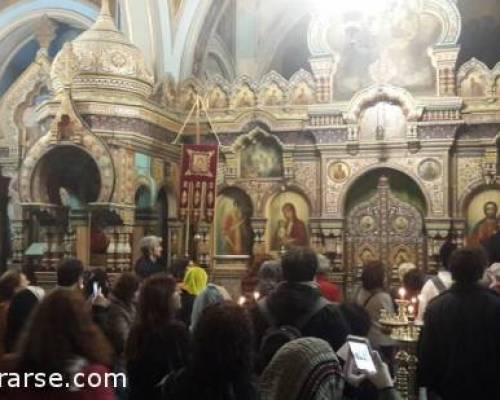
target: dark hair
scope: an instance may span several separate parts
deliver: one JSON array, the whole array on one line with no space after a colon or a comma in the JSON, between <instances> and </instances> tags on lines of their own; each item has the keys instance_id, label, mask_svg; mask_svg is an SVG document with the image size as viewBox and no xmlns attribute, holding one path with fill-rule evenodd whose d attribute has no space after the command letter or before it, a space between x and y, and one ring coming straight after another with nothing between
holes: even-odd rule
<instances>
[{"instance_id":1,"label":"dark hair","mask_svg":"<svg viewBox=\"0 0 500 400\"><path fill-rule=\"evenodd\" d=\"M487 265L487 257L485 253L481 248L474 247L468 247L466 248L458 249L453 252L450 259L450 271L455 282L459 284L472 284L478 281L482 278L485 269Z\"/></svg>"},{"instance_id":2,"label":"dark hair","mask_svg":"<svg viewBox=\"0 0 500 400\"><path fill-rule=\"evenodd\" d=\"M309 248L303 247L294 247L286 252L282 259L281 264L284 279L289 282L294 282L313 281L315 277L318 266L318 260L315 252Z\"/></svg>"},{"instance_id":3,"label":"dark hair","mask_svg":"<svg viewBox=\"0 0 500 400\"><path fill-rule=\"evenodd\" d=\"M339 307L342 314L349 325L351 329L351 334L358 336L367 336L370 329L372 323L371 318L365 308L360 305L356 303L350 302L345 303L341 303Z\"/></svg>"},{"instance_id":4,"label":"dark hair","mask_svg":"<svg viewBox=\"0 0 500 400\"><path fill-rule=\"evenodd\" d=\"M422 271L417 268L413 268L406 273L403 278L403 285L407 291L412 292L420 292L425 282L425 276Z\"/></svg>"},{"instance_id":5,"label":"dark hair","mask_svg":"<svg viewBox=\"0 0 500 400\"><path fill-rule=\"evenodd\" d=\"M130 304L132 302L133 298L139 287L140 281L138 277L134 273L126 272L122 273L116 281L112 290L114 297L119 300L126 304Z\"/></svg>"},{"instance_id":6,"label":"dark hair","mask_svg":"<svg viewBox=\"0 0 500 400\"><path fill-rule=\"evenodd\" d=\"M84 293L87 298L93 295L93 287L96 282L100 288L102 293L104 297L108 297L110 290L111 285L106 271L102 268L97 268L92 270L85 284Z\"/></svg>"},{"instance_id":7,"label":"dark hair","mask_svg":"<svg viewBox=\"0 0 500 400\"><path fill-rule=\"evenodd\" d=\"M39 372L68 374L67 367L69 362L77 356L83 358L89 363L102 364L110 367L112 356L112 350L104 336L93 322L89 311L80 292L58 289L49 294L40 304L30 320L26 331L21 340L19 349L20 353L18 365L19 372Z\"/></svg>"},{"instance_id":8,"label":"dark hair","mask_svg":"<svg viewBox=\"0 0 500 400\"><path fill-rule=\"evenodd\" d=\"M250 377L253 369L253 328L249 317L243 308L230 301L207 307L203 312L194 331L193 342L193 360L192 365L195 376L208 382L234 381L241 377Z\"/></svg>"},{"instance_id":9,"label":"dark hair","mask_svg":"<svg viewBox=\"0 0 500 400\"><path fill-rule=\"evenodd\" d=\"M9 301L13 298L15 294L17 289L21 283L21 272L12 270L7 270L0 278L0 302Z\"/></svg>"},{"instance_id":10,"label":"dark hair","mask_svg":"<svg viewBox=\"0 0 500 400\"><path fill-rule=\"evenodd\" d=\"M79 279L83 276L84 267L82 262L77 259L66 259L61 262L57 269L57 285L64 287L70 287L78 283Z\"/></svg>"},{"instance_id":11,"label":"dark hair","mask_svg":"<svg viewBox=\"0 0 500 400\"><path fill-rule=\"evenodd\" d=\"M186 271L189 264L189 260L187 258L183 257L179 257L172 260L170 270L171 273L177 281L183 281L185 274Z\"/></svg>"},{"instance_id":12,"label":"dark hair","mask_svg":"<svg viewBox=\"0 0 500 400\"><path fill-rule=\"evenodd\" d=\"M170 325L174 319L175 313L173 298L177 284L174 278L168 275L159 273L147 278L144 282L140 290L137 310L138 314L134 325L131 330L127 343L126 350L126 359L136 359L139 355L144 343L152 336L165 329L165 327Z\"/></svg>"},{"instance_id":13,"label":"dark hair","mask_svg":"<svg viewBox=\"0 0 500 400\"><path fill-rule=\"evenodd\" d=\"M378 261L371 261L366 264L363 267L361 278L362 285L364 289L369 291L384 288L386 274L385 267L382 262Z\"/></svg>"},{"instance_id":14,"label":"dark hair","mask_svg":"<svg viewBox=\"0 0 500 400\"><path fill-rule=\"evenodd\" d=\"M16 294L12 299L7 314L6 329L4 341L6 351L10 353L14 351L16 345L31 314L40 301L30 289L23 289Z\"/></svg>"},{"instance_id":15,"label":"dark hair","mask_svg":"<svg viewBox=\"0 0 500 400\"><path fill-rule=\"evenodd\" d=\"M449 237L442 245L439 251L439 258L442 266L445 270L449 270L449 264L450 258L453 252L456 250L457 246Z\"/></svg>"}]
</instances>

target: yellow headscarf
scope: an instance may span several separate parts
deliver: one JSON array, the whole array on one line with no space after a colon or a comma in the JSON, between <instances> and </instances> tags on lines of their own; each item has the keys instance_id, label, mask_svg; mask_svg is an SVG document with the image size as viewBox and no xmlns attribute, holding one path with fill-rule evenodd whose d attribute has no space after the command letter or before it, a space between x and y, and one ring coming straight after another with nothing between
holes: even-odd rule
<instances>
[{"instance_id":1,"label":"yellow headscarf","mask_svg":"<svg viewBox=\"0 0 500 400\"><path fill-rule=\"evenodd\" d=\"M197 266L193 266L188 268L184 278L183 284L183 288L189 293L196 296L200 294L204 290L207 285L208 278L207 274L203 268Z\"/></svg>"}]
</instances>

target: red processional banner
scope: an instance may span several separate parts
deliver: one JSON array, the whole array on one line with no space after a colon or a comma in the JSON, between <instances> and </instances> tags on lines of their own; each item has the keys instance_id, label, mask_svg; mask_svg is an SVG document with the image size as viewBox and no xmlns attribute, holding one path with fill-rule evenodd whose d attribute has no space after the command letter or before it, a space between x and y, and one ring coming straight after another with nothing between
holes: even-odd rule
<instances>
[{"instance_id":1,"label":"red processional banner","mask_svg":"<svg viewBox=\"0 0 500 400\"><path fill-rule=\"evenodd\" d=\"M216 184L218 160L218 145L183 145L182 153L180 186L180 216L183 220L188 217L192 218L193 222L197 222L202 219L209 223L213 221L214 213Z\"/></svg>"}]
</instances>

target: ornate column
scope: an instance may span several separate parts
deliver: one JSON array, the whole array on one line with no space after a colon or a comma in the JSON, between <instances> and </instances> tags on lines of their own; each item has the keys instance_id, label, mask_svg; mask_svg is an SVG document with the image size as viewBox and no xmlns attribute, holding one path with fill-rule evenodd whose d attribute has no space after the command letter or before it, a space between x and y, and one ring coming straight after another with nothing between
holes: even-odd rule
<instances>
[{"instance_id":1,"label":"ornate column","mask_svg":"<svg viewBox=\"0 0 500 400\"><path fill-rule=\"evenodd\" d=\"M431 50L431 57L433 65L436 69L437 73L436 75L437 83L437 96L456 96L456 65L457 59L460 49L459 47L436 47Z\"/></svg>"},{"instance_id":2,"label":"ornate column","mask_svg":"<svg viewBox=\"0 0 500 400\"><path fill-rule=\"evenodd\" d=\"M316 99L318 103L331 103L333 95L333 77L336 70L335 58L331 55L323 55L311 58L310 61L311 66L316 82Z\"/></svg>"}]
</instances>

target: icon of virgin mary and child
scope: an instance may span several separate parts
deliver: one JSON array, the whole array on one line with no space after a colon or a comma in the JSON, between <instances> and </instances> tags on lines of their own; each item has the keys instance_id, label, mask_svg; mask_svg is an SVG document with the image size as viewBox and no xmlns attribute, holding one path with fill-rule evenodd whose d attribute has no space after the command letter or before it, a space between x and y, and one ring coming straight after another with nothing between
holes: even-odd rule
<instances>
[{"instance_id":1,"label":"icon of virgin mary and child","mask_svg":"<svg viewBox=\"0 0 500 400\"><path fill-rule=\"evenodd\" d=\"M307 229L305 223L298 218L295 206L291 203L285 203L281 209L284 219L278 220L278 225L275 231L272 249L275 250L282 250L297 246L308 246L309 242Z\"/></svg>"}]
</instances>

